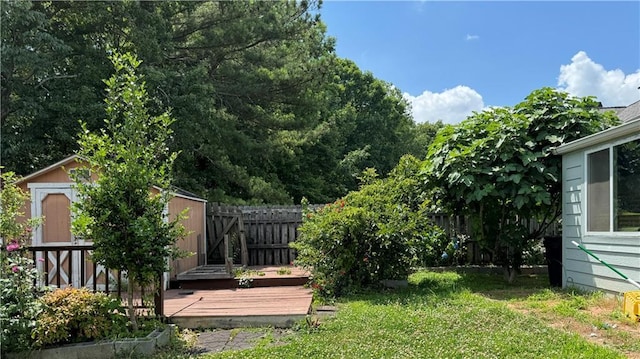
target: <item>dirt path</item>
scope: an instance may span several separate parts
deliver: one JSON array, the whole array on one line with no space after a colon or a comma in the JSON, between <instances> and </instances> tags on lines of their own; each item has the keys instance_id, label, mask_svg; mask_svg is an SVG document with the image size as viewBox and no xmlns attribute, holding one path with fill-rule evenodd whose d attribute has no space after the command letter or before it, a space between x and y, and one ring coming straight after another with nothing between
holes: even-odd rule
<instances>
[{"instance_id":1,"label":"dirt path","mask_svg":"<svg viewBox=\"0 0 640 359\"><path fill-rule=\"evenodd\" d=\"M589 341L596 344L616 349L622 352L630 359L640 359L640 323L623 316L619 300L615 298L604 298L593 305L589 305L584 308L580 308L577 317L558 314L554 309L559 302L551 300L540 304L538 308L533 308L520 301L511 301L507 303L508 307L519 312L532 315L548 323L554 328L577 334Z\"/></svg>"}]
</instances>

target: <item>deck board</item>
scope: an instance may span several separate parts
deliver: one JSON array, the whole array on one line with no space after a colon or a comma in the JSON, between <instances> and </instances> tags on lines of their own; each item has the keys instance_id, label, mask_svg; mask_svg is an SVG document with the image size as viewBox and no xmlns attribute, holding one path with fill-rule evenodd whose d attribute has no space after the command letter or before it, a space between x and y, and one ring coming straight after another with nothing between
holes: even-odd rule
<instances>
[{"instance_id":1,"label":"deck board","mask_svg":"<svg viewBox=\"0 0 640 359\"><path fill-rule=\"evenodd\" d=\"M290 325L295 321L303 318L309 313L312 300L312 290L300 286L282 286L278 287L266 287L213 290L169 290L165 292L164 309L165 316L171 321L187 328L209 327L231 327L261 325L286 326Z\"/></svg>"}]
</instances>

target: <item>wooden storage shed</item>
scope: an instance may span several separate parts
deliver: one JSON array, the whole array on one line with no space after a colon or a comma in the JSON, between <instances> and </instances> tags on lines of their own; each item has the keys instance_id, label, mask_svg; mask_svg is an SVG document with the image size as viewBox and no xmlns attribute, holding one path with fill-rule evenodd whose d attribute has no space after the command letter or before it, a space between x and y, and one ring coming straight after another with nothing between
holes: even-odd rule
<instances>
[{"instance_id":1,"label":"wooden storage shed","mask_svg":"<svg viewBox=\"0 0 640 359\"><path fill-rule=\"evenodd\" d=\"M27 218L34 217L44 217L44 223L33 231L31 245L40 247L85 246L93 244L90 240L75 238L71 231L71 212L70 205L78 198L68 173L84 166L82 159L74 155L43 169L21 178L17 183L20 188L30 193L30 202L25 204L23 210ZM165 274L165 283L174 278L180 273L204 264L206 252L206 200L184 191L174 190L168 208L169 217L173 218L187 207L189 209L188 216L182 223L190 233L185 239L178 242L178 247L194 255L171 262L171 271ZM106 271L99 266L94 266L90 259L90 251L74 250L62 250L59 254L54 251L46 252L47 260L44 260L45 252L36 252L38 270L47 271L46 285L54 285L59 282L61 287L70 286L92 286L95 282L102 288L105 284ZM154 192L160 189L149 189ZM97 174L91 174L94 179Z\"/></svg>"}]
</instances>

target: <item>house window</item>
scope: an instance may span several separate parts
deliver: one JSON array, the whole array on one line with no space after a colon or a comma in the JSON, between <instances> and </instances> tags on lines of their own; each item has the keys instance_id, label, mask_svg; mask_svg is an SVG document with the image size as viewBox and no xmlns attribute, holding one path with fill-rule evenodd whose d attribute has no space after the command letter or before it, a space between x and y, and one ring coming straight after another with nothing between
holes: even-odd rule
<instances>
[{"instance_id":1,"label":"house window","mask_svg":"<svg viewBox=\"0 0 640 359\"><path fill-rule=\"evenodd\" d=\"M587 154L587 230L598 232L640 232L640 139L635 140Z\"/></svg>"},{"instance_id":2,"label":"house window","mask_svg":"<svg viewBox=\"0 0 640 359\"><path fill-rule=\"evenodd\" d=\"M589 231L609 231L610 225L610 180L609 149L605 149L600 151L589 154L587 166L588 170L588 176L587 193L588 201L587 208L588 218L587 222Z\"/></svg>"}]
</instances>

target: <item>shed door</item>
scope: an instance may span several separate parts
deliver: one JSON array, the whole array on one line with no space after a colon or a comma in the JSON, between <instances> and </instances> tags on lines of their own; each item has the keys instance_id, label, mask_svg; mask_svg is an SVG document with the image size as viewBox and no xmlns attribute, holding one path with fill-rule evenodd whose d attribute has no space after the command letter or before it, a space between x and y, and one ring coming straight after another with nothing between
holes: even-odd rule
<instances>
[{"instance_id":1,"label":"shed door","mask_svg":"<svg viewBox=\"0 0 640 359\"><path fill-rule=\"evenodd\" d=\"M91 245L91 241L75 237L71 232L71 225L72 219L71 204L78 199L71 183L63 183L41 184L29 184L32 197L32 213L33 217L40 216L44 218L43 224L34 231L33 245L38 246L68 246ZM83 286L100 290L105 290L108 282L112 283L111 289L115 289L116 278L115 274L107 270L101 265L94 265L91 259L91 251L72 250L48 251L46 261L42 252L36 253L37 267L40 272L46 272L44 285L60 285L60 287L72 286L78 288Z\"/></svg>"},{"instance_id":2,"label":"shed door","mask_svg":"<svg viewBox=\"0 0 640 359\"><path fill-rule=\"evenodd\" d=\"M71 232L71 205L75 198L75 194L70 184L30 184L32 199L32 216L44 218L43 224L34 230L33 246L69 246L83 244L76 241ZM45 253L37 252L38 269L47 272L45 285L59 285L63 287L71 285L75 287L80 286L79 280L80 262L80 252L65 250L53 251L47 252L47 258L43 258Z\"/></svg>"}]
</instances>

